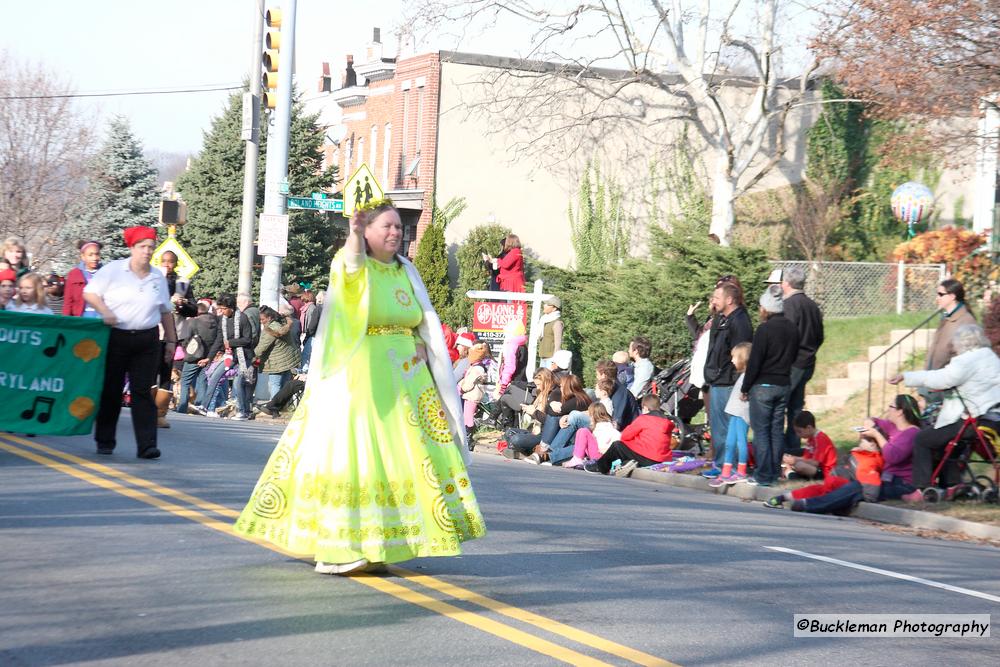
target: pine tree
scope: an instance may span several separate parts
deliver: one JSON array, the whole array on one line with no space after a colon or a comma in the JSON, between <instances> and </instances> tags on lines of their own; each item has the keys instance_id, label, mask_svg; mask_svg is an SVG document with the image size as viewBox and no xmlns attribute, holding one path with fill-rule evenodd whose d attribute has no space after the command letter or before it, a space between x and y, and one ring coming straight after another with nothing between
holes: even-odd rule
<instances>
[{"instance_id":1,"label":"pine tree","mask_svg":"<svg viewBox=\"0 0 1000 667\"><path fill-rule=\"evenodd\" d=\"M178 238L202 269L195 278L198 294L215 295L223 291L235 291L238 279L239 247L243 191L244 145L240 138L242 119L242 94L233 94L206 134L202 151L178 181L178 188L188 206L188 222L179 232ZM308 211L291 211L288 250L282 269L284 283L304 282L317 288L325 286L329 265L329 250L338 235L345 236L344 226L329 213ZM289 154L289 186L291 194L302 195L331 190L336 177L336 168L322 169L322 150L323 134L317 115L305 115L299 101L293 104ZM258 163L257 214L262 210L264 195L264 174L266 159L267 123L262 123L260 159Z\"/></svg>"},{"instance_id":2,"label":"pine tree","mask_svg":"<svg viewBox=\"0 0 1000 667\"><path fill-rule=\"evenodd\" d=\"M448 275L448 256L445 235L446 228L467 206L465 198L453 198L441 209L435 204L432 209L432 221L421 237L414 263L424 282L435 310L440 314L446 314L452 302L452 297Z\"/></svg>"},{"instance_id":3,"label":"pine tree","mask_svg":"<svg viewBox=\"0 0 1000 667\"><path fill-rule=\"evenodd\" d=\"M94 159L87 191L77 221L65 227L61 236L70 245L77 239L95 239L105 244L102 253L106 260L128 256L122 232L126 228L138 225L153 225L157 219L157 208L160 197L157 189L156 170L144 156L141 143L132 133L127 118L118 116L109 123L107 136L101 149Z\"/></svg>"}]
</instances>

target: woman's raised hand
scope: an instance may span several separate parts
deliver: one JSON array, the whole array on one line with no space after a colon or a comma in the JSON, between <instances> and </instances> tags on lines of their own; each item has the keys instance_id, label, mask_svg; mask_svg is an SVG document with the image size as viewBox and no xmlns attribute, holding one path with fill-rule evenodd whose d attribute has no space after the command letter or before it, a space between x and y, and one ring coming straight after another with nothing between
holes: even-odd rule
<instances>
[{"instance_id":1,"label":"woman's raised hand","mask_svg":"<svg viewBox=\"0 0 1000 667\"><path fill-rule=\"evenodd\" d=\"M349 232L362 236L364 235L364 231L368 221L368 217L367 212L356 209L349 221Z\"/></svg>"}]
</instances>

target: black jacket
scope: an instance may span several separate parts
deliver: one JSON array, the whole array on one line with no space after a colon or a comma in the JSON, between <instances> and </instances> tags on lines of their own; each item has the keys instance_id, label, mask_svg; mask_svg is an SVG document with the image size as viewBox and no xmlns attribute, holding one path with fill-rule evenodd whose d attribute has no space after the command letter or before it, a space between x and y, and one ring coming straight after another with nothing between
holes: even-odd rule
<instances>
[{"instance_id":1,"label":"black jacket","mask_svg":"<svg viewBox=\"0 0 1000 667\"><path fill-rule=\"evenodd\" d=\"M802 292L797 292L784 299L784 316L795 325L799 333L799 349L797 357L793 364L795 367L804 369L815 366L816 360L816 354L824 339L823 317L817 304Z\"/></svg>"},{"instance_id":2,"label":"black jacket","mask_svg":"<svg viewBox=\"0 0 1000 667\"><path fill-rule=\"evenodd\" d=\"M304 333L306 337L312 337L316 335L318 328L321 312L321 307L314 303L307 307L306 315L304 325Z\"/></svg>"},{"instance_id":3,"label":"black jacket","mask_svg":"<svg viewBox=\"0 0 1000 667\"><path fill-rule=\"evenodd\" d=\"M709 348L704 373L706 383L710 386L733 386L738 378L731 360L731 350L737 345L744 342L750 342L753 338L753 327L745 307L739 306L728 316L717 314L712 322L709 343Z\"/></svg>"},{"instance_id":4,"label":"black jacket","mask_svg":"<svg viewBox=\"0 0 1000 667\"><path fill-rule=\"evenodd\" d=\"M762 323L754 334L751 353L741 389L742 393L749 393L750 388L756 384L767 384L787 387L790 383L791 368L799 349L798 331L793 323L782 314L772 314L766 322Z\"/></svg>"},{"instance_id":5,"label":"black jacket","mask_svg":"<svg viewBox=\"0 0 1000 667\"><path fill-rule=\"evenodd\" d=\"M222 348L223 341L217 317L209 313L205 313L189 320L191 335L185 343L185 355L184 362L189 363L195 363L204 359L213 360L215 356ZM197 334L203 342L203 355L194 355L187 353L186 344Z\"/></svg>"},{"instance_id":6,"label":"black jacket","mask_svg":"<svg viewBox=\"0 0 1000 667\"><path fill-rule=\"evenodd\" d=\"M187 281L185 292L178 294L186 300L175 306L175 313L184 317L195 317L198 315L197 306L191 282ZM176 273L170 273L165 276L168 284L168 291L171 296L177 294L177 284L179 277Z\"/></svg>"}]
</instances>

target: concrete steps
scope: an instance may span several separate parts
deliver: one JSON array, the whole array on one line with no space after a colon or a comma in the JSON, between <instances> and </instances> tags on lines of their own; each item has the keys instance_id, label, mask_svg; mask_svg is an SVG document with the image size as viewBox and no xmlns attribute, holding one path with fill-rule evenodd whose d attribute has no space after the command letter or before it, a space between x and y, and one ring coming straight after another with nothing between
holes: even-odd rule
<instances>
[{"instance_id":1,"label":"concrete steps","mask_svg":"<svg viewBox=\"0 0 1000 667\"><path fill-rule=\"evenodd\" d=\"M870 345L867 350L867 361L852 361L847 364L847 377L826 379L826 394L807 394L806 399L806 408L814 413L818 413L842 407L852 396L867 389L870 369L872 382L877 383L894 376L914 355L927 350L933 339L935 329L923 329L916 331L913 335L887 355L880 358L893 344L905 338L909 331L904 329L894 329L889 332L890 345Z\"/></svg>"}]
</instances>

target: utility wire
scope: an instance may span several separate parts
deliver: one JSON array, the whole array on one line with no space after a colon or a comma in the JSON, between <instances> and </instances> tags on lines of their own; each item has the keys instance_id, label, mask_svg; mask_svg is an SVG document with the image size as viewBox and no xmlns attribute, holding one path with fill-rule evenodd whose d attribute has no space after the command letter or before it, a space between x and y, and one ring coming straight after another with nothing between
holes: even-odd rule
<instances>
[{"instance_id":1,"label":"utility wire","mask_svg":"<svg viewBox=\"0 0 1000 667\"><path fill-rule=\"evenodd\" d=\"M243 89L244 85L227 85L218 87L151 90L142 90L93 93L72 93L41 95L28 95L0 96L0 100L60 99L128 96L147 95L181 94L207 92L228 91Z\"/></svg>"}]
</instances>

